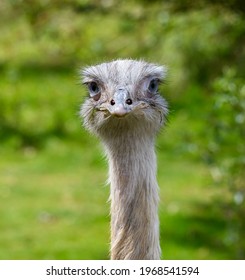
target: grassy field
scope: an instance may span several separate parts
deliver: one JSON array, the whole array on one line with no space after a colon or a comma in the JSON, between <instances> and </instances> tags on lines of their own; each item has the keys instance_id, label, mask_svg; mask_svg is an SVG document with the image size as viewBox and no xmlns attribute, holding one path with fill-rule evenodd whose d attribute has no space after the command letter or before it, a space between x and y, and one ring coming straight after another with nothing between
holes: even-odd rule
<instances>
[{"instance_id":1,"label":"grassy field","mask_svg":"<svg viewBox=\"0 0 245 280\"><path fill-rule=\"evenodd\" d=\"M0 226L1 230L0 241L0 259L107 259L109 243L109 206L107 202L109 188L102 183L106 181L106 165L99 153L97 146L86 146L58 141L41 152L28 148L18 153L14 152L1 150L0 172L0 183L1 215ZM175 158L165 154L163 149L159 153L159 179L161 199L160 209L161 231L161 238L164 259L222 259L228 257L228 253L221 245L222 231L224 224L212 212L212 196L216 194L214 189L207 184L206 176L207 171L202 165L188 161L184 158Z\"/></svg>"}]
</instances>

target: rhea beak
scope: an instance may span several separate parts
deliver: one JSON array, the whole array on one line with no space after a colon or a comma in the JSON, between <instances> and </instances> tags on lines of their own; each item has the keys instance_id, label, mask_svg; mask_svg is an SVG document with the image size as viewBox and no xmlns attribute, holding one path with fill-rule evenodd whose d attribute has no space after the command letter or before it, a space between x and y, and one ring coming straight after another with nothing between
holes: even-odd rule
<instances>
[{"instance_id":1,"label":"rhea beak","mask_svg":"<svg viewBox=\"0 0 245 280\"><path fill-rule=\"evenodd\" d=\"M129 95L126 89L122 88L119 88L115 93L113 97L110 101L110 105L108 106L108 110L112 116L120 117L124 117L125 116L132 110L131 106L132 102L132 99L129 98Z\"/></svg>"}]
</instances>

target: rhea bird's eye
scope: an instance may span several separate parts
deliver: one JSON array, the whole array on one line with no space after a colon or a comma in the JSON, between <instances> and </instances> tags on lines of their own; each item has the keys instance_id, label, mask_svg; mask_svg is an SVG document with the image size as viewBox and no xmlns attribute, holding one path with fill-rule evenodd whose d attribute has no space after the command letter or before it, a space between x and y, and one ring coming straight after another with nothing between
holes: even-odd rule
<instances>
[{"instance_id":1,"label":"rhea bird's eye","mask_svg":"<svg viewBox=\"0 0 245 280\"><path fill-rule=\"evenodd\" d=\"M159 83L159 80L158 79L154 79L152 80L151 80L148 87L148 91L153 94L157 92Z\"/></svg>"},{"instance_id":2,"label":"rhea bird's eye","mask_svg":"<svg viewBox=\"0 0 245 280\"><path fill-rule=\"evenodd\" d=\"M91 82L91 84L90 82L88 86L90 91L90 92L97 93L99 92L99 87L97 83L95 82Z\"/></svg>"},{"instance_id":3,"label":"rhea bird's eye","mask_svg":"<svg viewBox=\"0 0 245 280\"><path fill-rule=\"evenodd\" d=\"M91 99L92 98L96 101L98 101L99 100L101 95L101 91L99 85L97 83L93 81L93 82L88 83L88 88Z\"/></svg>"}]
</instances>

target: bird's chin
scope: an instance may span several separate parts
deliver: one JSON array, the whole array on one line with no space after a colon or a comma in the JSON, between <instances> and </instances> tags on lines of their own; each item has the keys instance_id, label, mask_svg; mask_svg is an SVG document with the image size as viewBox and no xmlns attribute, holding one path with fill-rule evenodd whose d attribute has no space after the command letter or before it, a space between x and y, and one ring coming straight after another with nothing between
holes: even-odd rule
<instances>
[{"instance_id":1,"label":"bird's chin","mask_svg":"<svg viewBox=\"0 0 245 280\"><path fill-rule=\"evenodd\" d=\"M126 118L130 115L128 113L126 114L120 115L116 114L112 114L111 117L117 119L121 119L121 120Z\"/></svg>"}]
</instances>

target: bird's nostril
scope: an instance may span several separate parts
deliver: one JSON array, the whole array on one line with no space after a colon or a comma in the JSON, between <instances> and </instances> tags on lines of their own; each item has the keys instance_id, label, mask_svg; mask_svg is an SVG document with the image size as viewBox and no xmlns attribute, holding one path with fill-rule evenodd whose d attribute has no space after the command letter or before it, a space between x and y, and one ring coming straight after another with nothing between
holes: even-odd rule
<instances>
[{"instance_id":1,"label":"bird's nostril","mask_svg":"<svg viewBox=\"0 0 245 280\"><path fill-rule=\"evenodd\" d=\"M115 102L113 98L110 102L110 103L112 106L115 105Z\"/></svg>"},{"instance_id":2,"label":"bird's nostril","mask_svg":"<svg viewBox=\"0 0 245 280\"><path fill-rule=\"evenodd\" d=\"M131 100L130 98L126 100L126 104L131 105L132 103L132 98Z\"/></svg>"}]
</instances>

